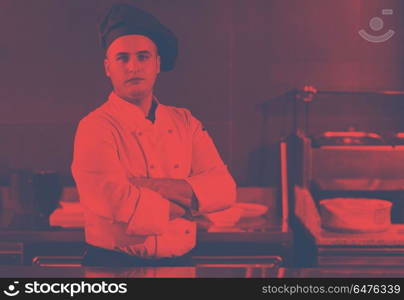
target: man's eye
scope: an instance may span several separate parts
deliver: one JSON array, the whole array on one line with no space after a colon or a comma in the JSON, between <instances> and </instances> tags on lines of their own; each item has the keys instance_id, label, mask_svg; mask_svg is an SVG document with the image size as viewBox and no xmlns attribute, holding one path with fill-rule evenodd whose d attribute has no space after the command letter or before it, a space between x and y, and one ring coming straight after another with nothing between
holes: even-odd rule
<instances>
[{"instance_id":1,"label":"man's eye","mask_svg":"<svg viewBox=\"0 0 404 300\"><path fill-rule=\"evenodd\" d=\"M141 54L143 55L138 55L138 60L140 61L144 61L148 59L149 59L150 55L144 54L145 55Z\"/></svg>"},{"instance_id":2,"label":"man's eye","mask_svg":"<svg viewBox=\"0 0 404 300\"><path fill-rule=\"evenodd\" d=\"M126 62L128 60L127 56L118 56L117 59L119 61Z\"/></svg>"}]
</instances>

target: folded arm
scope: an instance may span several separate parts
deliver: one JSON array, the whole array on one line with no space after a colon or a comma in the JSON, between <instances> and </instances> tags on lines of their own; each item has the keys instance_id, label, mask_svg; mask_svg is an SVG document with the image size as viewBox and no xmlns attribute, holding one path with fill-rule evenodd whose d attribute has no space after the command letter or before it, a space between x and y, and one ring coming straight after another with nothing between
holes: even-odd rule
<instances>
[{"instance_id":1,"label":"folded arm","mask_svg":"<svg viewBox=\"0 0 404 300\"><path fill-rule=\"evenodd\" d=\"M90 212L113 222L119 222L127 224L127 234L143 235L160 234L167 228L169 220L184 213L180 208L170 204L168 200L158 193L146 187L136 186L131 183L119 160L117 148L114 138L112 127L105 121L96 119L84 119L80 123L76 132L73 163L71 168L78 190L82 205Z\"/></svg>"},{"instance_id":2,"label":"folded arm","mask_svg":"<svg viewBox=\"0 0 404 300\"><path fill-rule=\"evenodd\" d=\"M236 200L236 184L234 180L220 156L213 141L205 127L188 111L188 120L192 135L192 164L190 177L184 178L192 188L197 200L198 206L199 213L209 213L227 208L234 204Z\"/></svg>"},{"instance_id":3,"label":"folded arm","mask_svg":"<svg viewBox=\"0 0 404 300\"><path fill-rule=\"evenodd\" d=\"M130 180L135 186L148 188L158 193L163 197L169 200L183 208L187 211L205 213L216 211L229 207L235 202L236 194L236 185L226 166L223 162L211 138L201 123L188 112L188 120L190 128L192 144L192 160L191 173L189 177L182 179L160 178L131 178Z\"/></svg>"},{"instance_id":4,"label":"folded arm","mask_svg":"<svg viewBox=\"0 0 404 300\"><path fill-rule=\"evenodd\" d=\"M162 178L131 178L130 180L133 185L140 187L145 187L155 191L159 193L163 197L186 209L197 210L197 203L195 195L191 186L187 181L182 179Z\"/></svg>"}]
</instances>

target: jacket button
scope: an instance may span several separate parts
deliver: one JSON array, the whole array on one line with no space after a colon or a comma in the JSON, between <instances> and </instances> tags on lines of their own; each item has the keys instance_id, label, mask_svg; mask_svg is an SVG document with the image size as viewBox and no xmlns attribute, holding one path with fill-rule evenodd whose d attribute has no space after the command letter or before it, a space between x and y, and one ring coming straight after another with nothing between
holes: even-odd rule
<instances>
[{"instance_id":1,"label":"jacket button","mask_svg":"<svg viewBox=\"0 0 404 300\"><path fill-rule=\"evenodd\" d=\"M150 164L150 169L154 169L155 166L152 164L151 166Z\"/></svg>"},{"instance_id":2,"label":"jacket button","mask_svg":"<svg viewBox=\"0 0 404 300\"><path fill-rule=\"evenodd\" d=\"M179 168L179 164L175 164L174 167L175 169Z\"/></svg>"},{"instance_id":3,"label":"jacket button","mask_svg":"<svg viewBox=\"0 0 404 300\"><path fill-rule=\"evenodd\" d=\"M172 133L174 131L172 129L168 129L168 133Z\"/></svg>"}]
</instances>

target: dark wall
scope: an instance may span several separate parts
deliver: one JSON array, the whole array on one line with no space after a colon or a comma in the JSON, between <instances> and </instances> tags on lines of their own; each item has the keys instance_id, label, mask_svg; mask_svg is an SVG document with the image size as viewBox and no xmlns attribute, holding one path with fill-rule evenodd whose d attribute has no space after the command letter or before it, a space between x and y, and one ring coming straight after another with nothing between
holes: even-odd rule
<instances>
[{"instance_id":1,"label":"dark wall","mask_svg":"<svg viewBox=\"0 0 404 300\"><path fill-rule=\"evenodd\" d=\"M403 89L403 64L403 11L402 1L383 1L361 0L205 0L201 1L177 0L136 0L123 2L134 3L154 14L178 35L180 46L180 56L175 70L161 75L157 84L156 92L161 102L188 108L203 121L215 140L220 152L240 185L271 185L276 181L277 169L276 142L290 129L291 120L283 105L272 103L265 115L257 108L258 104L268 101L294 88L310 83L320 89ZM37 1L3 0L0 4L0 114L0 177L3 183L13 168L56 169L64 174L66 183L72 183L69 171L75 126L84 115L105 101L111 87L103 72L102 54L98 46L96 19L113 1L87 0L41 0ZM397 32L390 41L378 44L366 42L356 33L360 28L368 28L370 17L381 16L381 8L394 8L394 16L384 16L386 30L390 27ZM334 110L328 105L318 106L314 131L321 131L331 123L338 127L345 127L348 118L356 119L352 103L348 101L346 114L352 117L332 118ZM391 112L399 117L402 110L381 105L366 109L365 122L354 125L364 130L381 114L388 120ZM402 126L398 120L393 126Z\"/></svg>"}]
</instances>

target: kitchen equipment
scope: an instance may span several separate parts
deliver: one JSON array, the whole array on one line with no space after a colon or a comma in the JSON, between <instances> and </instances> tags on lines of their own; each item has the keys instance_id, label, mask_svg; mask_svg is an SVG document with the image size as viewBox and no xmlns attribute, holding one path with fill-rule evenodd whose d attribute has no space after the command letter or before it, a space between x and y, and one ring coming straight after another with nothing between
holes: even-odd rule
<instances>
[{"instance_id":1,"label":"kitchen equipment","mask_svg":"<svg viewBox=\"0 0 404 300\"><path fill-rule=\"evenodd\" d=\"M235 205L231 207L220 211L205 214L205 217L209 219L215 226L225 227L230 226L232 226L238 222L242 214L243 210Z\"/></svg>"},{"instance_id":2,"label":"kitchen equipment","mask_svg":"<svg viewBox=\"0 0 404 300\"><path fill-rule=\"evenodd\" d=\"M255 203L237 203L234 205L242 210L241 217L242 218L247 218L258 217L264 214L268 211L268 207L264 205Z\"/></svg>"},{"instance_id":3,"label":"kitchen equipment","mask_svg":"<svg viewBox=\"0 0 404 300\"><path fill-rule=\"evenodd\" d=\"M9 205L12 211L16 214L30 214L34 213L33 191L32 180L32 173L28 170L23 169L19 170L14 170L10 177L10 195L11 201Z\"/></svg>"},{"instance_id":4,"label":"kitchen equipment","mask_svg":"<svg viewBox=\"0 0 404 300\"><path fill-rule=\"evenodd\" d=\"M386 200L359 198L336 198L332 199L320 200L320 209L321 223L324 229L341 232L356 232L360 233L377 232L381 232L387 230L391 224L391 211L392 203Z\"/></svg>"},{"instance_id":5,"label":"kitchen equipment","mask_svg":"<svg viewBox=\"0 0 404 300\"><path fill-rule=\"evenodd\" d=\"M395 134L393 142L394 145L404 145L404 132L399 132Z\"/></svg>"},{"instance_id":6,"label":"kitchen equipment","mask_svg":"<svg viewBox=\"0 0 404 300\"><path fill-rule=\"evenodd\" d=\"M56 226L68 228L84 228L84 212L80 202L76 201L74 202L60 201L58 209L55 209L49 217L49 224L52 226Z\"/></svg>"},{"instance_id":7,"label":"kitchen equipment","mask_svg":"<svg viewBox=\"0 0 404 300\"><path fill-rule=\"evenodd\" d=\"M62 192L62 186L60 177L58 173L54 171L39 171L33 173L32 177L33 189L33 198L35 207L35 211L44 217L48 218L51 213L59 206L59 202Z\"/></svg>"},{"instance_id":8,"label":"kitchen equipment","mask_svg":"<svg viewBox=\"0 0 404 300\"><path fill-rule=\"evenodd\" d=\"M293 133L287 138L288 178L288 187L291 225L296 233L296 265L308 266L353 263L371 266L383 260L389 260L388 264L399 265L404 263L404 220L398 213L404 202L404 171L402 162L404 158L404 147L394 145L390 139L395 133L403 131L402 115L404 99L404 91L381 91L371 92L349 91L318 91L312 101L303 103L298 96L292 97L295 109ZM354 127L367 130L357 132ZM395 135L397 140L404 135ZM346 132L343 128L352 128ZM370 200L383 202L373 202L369 204Z\"/></svg>"},{"instance_id":9,"label":"kitchen equipment","mask_svg":"<svg viewBox=\"0 0 404 300\"><path fill-rule=\"evenodd\" d=\"M385 143L381 136L375 133L370 132L354 131L327 131L317 136L312 138L312 146L315 147L327 146L348 145L381 145Z\"/></svg>"},{"instance_id":10,"label":"kitchen equipment","mask_svg":"<svg viewBox=\"0 0 404 300\"><path fill-rule=\"evenodd\" d=\"M24 169L12 171L10 182L10 187L11 209L15 214L15 220L23 218L32 220L32 226L48 226L49 216L58 206L62 191L62 187L59 174L54 171L32 171Z\"/></svg>"},{"instance_id":11,"label":"kitchen equipment","mask_svg":"<svg viewBox=\"0 0 404 300\"><path fill-rule=\"evenodd\" d=\"M232 207L216 212L205 214L205 217L209 219L215 226L232 226L238 222L242 218L251 218L258 217L266 213L268 209L268 207L264 205L260 204L252 203L235 203Z\"/></svg>"}]
</instances>

